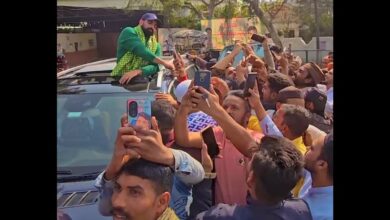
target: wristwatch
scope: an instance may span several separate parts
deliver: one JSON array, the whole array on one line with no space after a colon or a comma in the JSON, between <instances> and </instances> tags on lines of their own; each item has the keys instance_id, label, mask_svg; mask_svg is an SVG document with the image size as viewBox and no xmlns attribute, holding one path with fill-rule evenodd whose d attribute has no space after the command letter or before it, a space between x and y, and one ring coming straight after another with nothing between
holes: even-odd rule
<instances>
[{"instance_id":1,"label":"wristwatch","mask_svg":"<svg viewBox=\"0 0 390 220\"><path fill-rule=\"evenodd\" d=\"M217 175L216 173L205 173L204 179L215 179Z\"/></svg>"}]
</instances>

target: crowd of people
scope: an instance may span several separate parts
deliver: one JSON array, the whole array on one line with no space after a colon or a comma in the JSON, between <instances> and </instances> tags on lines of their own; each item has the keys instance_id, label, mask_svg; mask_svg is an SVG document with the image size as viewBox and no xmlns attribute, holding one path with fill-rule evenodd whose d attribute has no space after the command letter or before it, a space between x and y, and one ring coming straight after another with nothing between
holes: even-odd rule
<instances>
[{"instance_id":1,"label":"crowd of people","mask_svg":"<svg viewBox=\"0 0 390 220\"><path fill-rule=\"evenodd\" d=\"M155 74L160 64L171 70L180 82L175 89L175 95L158 93L152 105L151 129L129 125L126 114L120 119L121 125L118 129L112 158L106 169L96 180L96 187L100 190L99 210L102 215L111 216L115 219L200 219L262 219L313 220L333 219L333 54L329 54L320 66L313 62L305 63L298 57L290 53L271 51L266 37L262 43L264 48L264 58L258 57L249 44L237 42L233 51L219 62L202 59L197 56L190 56L200 68L210 70L212 74L210 90L197 86L188 78L182 58L176 53L173 63L160 59L161 50L155 36L159 23L157 16L149 12L140 19L138 26L125 28L120 35L118 42L117 63L112 75L121 77L120 82L125 85L135 77ZM208 146L201 133L211 127L220 153L209 156ZM248 89L249 95L243 92L249 73L256 73L255 87ZM242 50L246 57L236 66L232 66L233 57Z\"/></svg>"}]
</instances>

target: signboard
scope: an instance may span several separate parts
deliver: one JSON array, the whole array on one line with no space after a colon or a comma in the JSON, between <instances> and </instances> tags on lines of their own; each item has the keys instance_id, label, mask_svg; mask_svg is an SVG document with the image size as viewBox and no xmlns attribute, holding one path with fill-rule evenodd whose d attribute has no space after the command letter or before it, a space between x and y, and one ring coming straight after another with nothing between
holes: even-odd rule
<instances>
[{"instance_id":1,"label":"signboard","mask_svg":"<svg viewBox=\"0 0 390 220\"><path fill-rule=\"evenodd\" d=\"M208 45L213 49L223 49L225 46L234 44L235 40L240 40L244 42L249 42L251 34L249 34L248 29L249 27L253 26L257 29L257 33L263 33L259 20L256 16L255 18L233 18L228 20L226 19L212 19L209 26L209 20L201 20L201 25L202 31L206 31L206 28L211 27L211 33L208 32L209 36L211 35L211 44Z\"/></svg>"}]
</instances>

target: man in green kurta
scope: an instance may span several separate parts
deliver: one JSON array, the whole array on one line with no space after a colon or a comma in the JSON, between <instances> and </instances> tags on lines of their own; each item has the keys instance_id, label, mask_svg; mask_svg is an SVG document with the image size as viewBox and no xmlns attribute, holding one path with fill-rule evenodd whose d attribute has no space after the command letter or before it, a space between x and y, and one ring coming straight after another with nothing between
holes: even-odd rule
<instances>
[{"instance_id":1,"label":"man in green kurta","mask_svg":"<svg viewBox=\"0 0 390 220\"><path fill-rule=\"evenodd\" d=\"M156 38L157 28L161 23L155 14L151 13L146 13L141 18L137 27L128 27L124 29L119 36L117 44L117 63L111 74L113 76L121 76L120 83L125 84L129 83L135 76L141 75L145 77L153 75L159 71L158 64L162 64L165 68L173 70L174 66L170 63L159 58L161 55L161 48Z\"/></svg>"}]
</instances>

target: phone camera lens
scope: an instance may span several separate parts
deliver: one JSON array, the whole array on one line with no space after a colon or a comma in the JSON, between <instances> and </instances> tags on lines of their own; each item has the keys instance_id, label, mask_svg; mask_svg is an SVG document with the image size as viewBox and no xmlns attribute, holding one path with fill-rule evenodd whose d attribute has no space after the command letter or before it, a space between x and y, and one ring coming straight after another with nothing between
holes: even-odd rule
<instances>
[{"instance_id":1,"label":"phone camera lens","mask_svg":"<svg viewBox=\"0 0 390 220\"><path fill-rule=\"evenodd\" d=\"M136 117L138 113L137 109L138 107L137 102L134 102L134 101L130 103L129 106L129 115L132 117Z\"/></svg>"}]
</instances>

